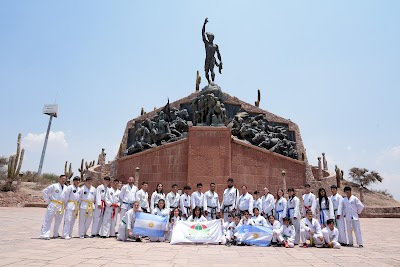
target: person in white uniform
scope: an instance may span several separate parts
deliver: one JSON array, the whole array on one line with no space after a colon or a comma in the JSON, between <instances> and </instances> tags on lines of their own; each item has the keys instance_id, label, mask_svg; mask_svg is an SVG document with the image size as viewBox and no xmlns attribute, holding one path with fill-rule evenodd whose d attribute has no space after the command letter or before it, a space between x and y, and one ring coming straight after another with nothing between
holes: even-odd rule
<instances>
[{"instance_id":1,"label":"person in white uniform","mask_svg":"<svg viewBox=\"0 0 400 267\"><path fill-rule=\"evenodd\" d=\"M150 209L152 214L156 207L157 207L158 203L159 200L162 199L165 201L166 197L163 191L163 185L160 183L158 183L155 191L152 193L150 203Z\"/></svg>"},{"instance_id":2,"label":"person in white uniform","mask_svg":"<svg viewBox=\"0 0 400 267\"><path fill-rule=\"evenodd\" d=\"M105 198L105 202L106 206L105 210L102 224L100 228L100 233L99 233L102 238L111 237L116 237L115 229L118 215L118 210L120 206L119 199L120 190L118 188L119 180L115 178L111 184L111 188L108 189Z\"/></svg>"},{"instance_id":3,"label":"person in white uniform","mask_svg":"<svg viewBox=\"0 0 400 267\"><path fill-rule=\"evenodd\" d=\"M42 192L44 200L48 204L46 212L43 221L40 235L40 239L49 240L50 238L51 225L54 218L54 222L53 237L55 238L59 237L59 228L62 220L64 208L64 204L65 192L67 190L67 186L65 185L66 179L66 175L60 175L59 178L58 183L53 184L45 188Z\"/></svg>"},{"instance_id":4,"label":"person in white uniform","mask_svg":"<svg viewBox=\"0 0 400 267\"><path fill-rule=\"evenodd\" d=\"M278 236L278 240L284 244L285 248L293 248L295 245L295 238L296 232L294 227L291 223L291 221L289 217L285 217L283 220L283 224L280 229L281 234Z\"/></svg>"},{"instance_id":5,"label":"person in white uniform","mask_svg":"<svg viewBox=\"0 0 400 267\"><path fill-rule=\"evenodd\" d=\"M128 184L122 186L120 194L120 198L121 210L120 215L121 219L122 219L127 211L133 207L133 204L136 200L136 194L138 190L138 189L134 184L134 178L129 176L128 180Z\"/></svg>"},{"instance_id":6,"label":"person in white uniform","mask_svg":"<svg viewBox=\"0 0 400 267\"><path fill-rule=\"evenodd\" d=\"M62 237L67 240L71 240L75 222L78 217L79 209L79 187L80 177L76 175L72 180L72 184L68 186L65 192L64 204L65 208L64 220L64 224Z\"/></svg>"},{"instance_id":7,"label":"person in white uniform","mask_svg":"<svg viewBox=\"0 0 400 267\"><path fill-rule=\"evenodd\" d=\"M174 227L175 226L177 222L181 220L180 212L179 208L174 208L171 214L170 215L168 226L168 236L167 240L171 241L172 234Z\"/></svg>"},{"instance_id":8,"label":"person in white uniform","mask_svg":"<svg viewBox=\"0 0 400 267\"><path fill-rule=\"evenodd\" d=\"M107 176L103 178L103 184L99 185L96 189L96 193L95 208L94 212L92 228L91 231L92 237L99 236L100 227L102 223L106 206L105 203L105 196L107 192L110 181L111 180L109 176Z\"/></svg>"},{"instance_id":9,"label":"person in white uniform","mask_svg":"<svg viewBox=\"0 0 400 267\"><path fill-rule=\"evenodd\" d=\"M300 222L301 218L300 209L300 202L299 198L295 195L295 191L294 188L289 188L288 191L288 199L287 204L288 218L290 218L291 223L293 226L295 230L295 234L294 245L298 245L300 241Z\"/></svg>"},{"instance_id":10,"label":"person in white uniform","mask_svg":"<svg viewBox=\"0 0 400 267\"><path fill-rule=\"evenodd\" d=\"M166 208L164 199L159 199L158 203L155 209L153 209L152 214L163 217L169 217L170 211L170 209ZM150 241L155 242L161 242L165 241L165 238L167 230L168 225L167 223L165 231L164 236L160 237L150 237Z\"/></svg>"},{"instance_id":11,"label":"person in white uniform","mask_svg":"<svg viewBox=\"0 0 400 267\"><path fill-rule=\"evenodd\" d=\"M90 177L86 177L84 186L81 187L79 191L80 202L79 221L79 237L81 238L85 238L89 237L87 234L88 229L92 221L93 217L94 206L96 189L92 186L92 178Z\"/></svg>"},{"instance_id":12,"label":"person in white uniform","mask_svg":"<svg viewBox=\"0 0 400 267\"><path fill-rule=\"evenodd\" d=\"M253 194L253 210L255 206L256 207L260 209L258 210L260 210L262 206L262 201L260 196L259 198L260 192L258 191L254 191Z\"/></svg>"},{"instance_id":13,"label":"person in white uniform","mask_svg":"<svg viewBox=\"0 0 400 267\"><path fill-rule=\"evenodd\" d=\"M177 184L173 184L172 187L172 191L167 194L166 199L166 207L170 209L171 211L174 209L179 207L180 202L180 195L178 192L178 186Z\"/></svg>"},{"instance_id":14,"label":"person in white uniform","mask_svg":"<svg viewBox=\"0 0 400 267\"><path fill-rule=\"evenodd\" d=\"M127 211L121 219L119 224L118 231L117 240L124 241L126 241L128 237L133 238L135 238L133 235L134 224L137 212L141 212L140 205L138 201L133 202L133 208ZM141 242L140 238L136 237L137 242Z\"/></svg>"},{"instance_id":15,"label":"person in white uniform","mask_svg":"<svg viewBox=\"0 0 400 267\"><path fill-rule=\"evenodd\" d=\"M215 183L210 183L210 190L205 193L204 196L204 210L207 220L212 220L216 219L216 217L220 215L220 206L218 194L215 191L216 187Z\"/></svg>"},{"instance_id":16,"label":"person in white uniform","mask_svg":"<svg viewBox=\"0 0 400 267\"><path fill-rule=\"evenodd\" d=\"M254 216L252 217L252 221L253 220L255 224L253 225L262 226L267 226L267 221L260 213L259 208L255 207L254 206L253 211Z\"/></svg>"},{"instance_id":17,"label":"person in white uniform","mask_svg":"<svg viewBox=\"0 0 400 267\"><path fill-rule=\"evenodd\" d=\"M283 223L283 218L287 217L287 201L285 197L284 199L284 193L282 189L278 189L277 194L277 198L275 204L276 219L280 222L281 226Z\"/></svg>"},{"instance_id":18,"label":"person in white uniform","mask_svg":"<svg viewBox=\"0 0 400 267\"><path fill-rule=\"evenodd\" d=\"M184 193L181 195L180 200L180 208L182 216L183 217L181 217L183 221L186 221L187 219L191 214L191 197L189 193L191 189L192 188L188 185L187 184L184 188Z\"/></svg>"},{"instance_id":19,"label":"person in white uniform","mask_svg":"<svg viewBox=\"0 0 400 267\"><path fill-rule=\"evenodd\" d=\"M306 240L310 240L310 244L312 247L313 243L316 247L322 247L323 245L324 240L321 229L320 223L314 218L311 210L307 210L306 213L306 217L301 220L300 226L301 228L300 233L301 239L303 243L303 248L307 248Z\"/></svg>"},{"instance_id":20,"label":"person in white uniform","mask_svg":"<svg viewBox=\"0 0 400 267\"><path fill-rule=\"evenodd\" d=\"M324 247L329 248L331 248L340 249L341 247L340 243L338 241L339 232L337 228L335 227L335 223L333 219L329 219L327 222L327 227L322 230L322 232L324 239L324 243L325 241Z\"/></svg>"},{"instance_id":21,"label":"person in white uniform","mask_svg":"<svg viewBox=\"0 0 400 267\"><path fill-rule=\"evenodd\" d=\"M343 245L347 245L347 240L345 226L344 218L343 213L344 215L343 201L343 197L339 194L337 192L337 186L332 184L331 189L332 194L331 199L334 211L335 220L335 224L339 232L339 236L338 238L339 242L343 247Z\"/></svg>"},{"instance_id":22,"label":"person in white uniform","mask_svg":"<svg viewBox=\"0 0 400 267\"><path fill-rule=\"evenodd\" d=\"M277 246L278 238L281 234L281 223L277 220L275 219L274 215L270 215L268 218L268 224L267 226L271 228L273 232L272 238L271 241L271 245L275 246L276 244Z\"/></svg>"},{"instance_id":23,"label":"person in white uniform","mask_svg":"<svg viewBox=\"0 0 400 267\"><path fill-rule=\"evenodd\" d=\"M204 222L208 220L202 215L202 209L198 206L196 206L193 210L192 215L188 218L187 222Z\"/></svg>"},{"instance_id":24,"label":"person in white uniform","mask_svg":"<svg viewBox=\"0 0 400 267\"><path fill-rule=\"evenodd\" d=\"M264 217L264 218L268 220L269 215L273 215L274 213L275 203L275 199L273 195L269 193L269 189L266 187L265 186L263 195L261 198L261 213Z\"/></svg>"},{"instance_id":25,"label":"person in white uniform","mask_svg":"<svg viewBox=\"0 0 400 267\"><path fill-rule=\"evenodd\" d=\"M239 195L239 190L234 187L234 182L233 178L229 178L228 181L228 186L224 191L223 195L223 199L221 207L221 213L223 214L224 220L225 221L229 220L228 219L228 215L231 214L235 214L236 212L236 208L237 202Z\"/></svg>"},{"instance_id":26,"label":"person in white uniform","mask_svg":"<svg viewBox=\"0 0 400 267\"><path fill-rule=\"evenodd\" d=\"M204 195L202 192L202 187L203 187L202 183L199 183L196 185L197 191L193 192L191 196L191 201L192 209L194 210L197 206L203 209L204 203Z\"/></svg>"},{"instance_id":27,"label":"person in white uniform","mask_svg":"<svg viewBox=\"0 0 400 267\"><path fill-rule=\"evenodd\" d=\"M357 243L361 249L363 247L363 243L360 222L359 215L365 207L360 200L351 193L351 189L348 185L344 188L344 192L346 195L343 200L344 204L345 211L344 211L346 223L348 243L348 246L353 246L353 240L352 231L354 231L356 238Z\"/></svg>"},{"instance_id":28,"label":"person in white uniform","mask_svg":"<svg viewBox=\"0 0 400 267\"><path fill-rule=\"evenodd\" d=\"M236 245L237 245L237 236L238 228L240 223L240 219L239 215L235 215L234 218L233 222L230 223L228 227L228 230L226 235L227 241L227 246Z\"/></svg>"},{"instance_id":29,"label":"person in white uniform","mask_svg":"<svg viewBox=\"0 0 400 267\"><path fill-rule=\"evenodd\" d=\"M139 201L142 212L149 213L150 213L150 208L148 194L148 182L144 181L145 182L142 182L141 188L136 194L136 200Z\"/></svg>"},{"instance_id":30,"label":"person in white uniform","mask_svg":"<svg viewBox=\"0 0 400 267\"><path fill-rule=\"evenodd\" d=\"M316 201L317 203L317 208L319 215L319 221L322 229L326 227L327 223L326 223L328 219L334 219L334 211L332 202L329 197L328 197L324 188L320 188L318 191L318 197Z\"/></svg>"},{"instance_id":31,"label":"person in white uniform","mask_svg":"<svg viewBox=\"0 0 400 267\"><path fill-rule=\"evenodd\" d=\"M221 227L223 236L222 234L221 242L222 244L229 245L228 243L229 239L227 236L229 229L229 225L233 222L233 218L232 214L228 214L227 217L228 218L226 222L225 219L222 223Z\"/></svg>"},{"instance_id":32,"label":"person in white uniform","mask_svg":"<svg viewBox=\"0 0 400 267\"><path fill-rule=\"evenodd\" d=\"M253 209L253 199L252 195L248 193L246 184L245 186L244 184L241 189L241 194L238 199L236 209L239 213L240 216L242 216L246 210L252 213Z\"/></svg>"},{"instance_id":33,"label":"person in white uniform","mask_svg":"<svg viewBox=\"0 0 400 267\"><path fill-rule=\"evenodd\" d=\"M306 184L305 187L305 192L302 197L303 201L302 210L302 216L305 217L306 217L306 212L307 210L311 210L313 214L313 215L315 219L316 211L316 197L312 192L311 194L311 189L309 184Z\"/></svg>"},{"instance_id":34,"label":"person in white uniform","mask_svg":"<svg viewBox=\"0 0 400 267\"><path fill-rule=\"evenodd\" d=\"M247 211L244 211L242 219L240 221L239 226L248 225L255 225L255 224L254 220L250 217L250 215L249 211L245 210Z\"/></svg>"}]
</instances>

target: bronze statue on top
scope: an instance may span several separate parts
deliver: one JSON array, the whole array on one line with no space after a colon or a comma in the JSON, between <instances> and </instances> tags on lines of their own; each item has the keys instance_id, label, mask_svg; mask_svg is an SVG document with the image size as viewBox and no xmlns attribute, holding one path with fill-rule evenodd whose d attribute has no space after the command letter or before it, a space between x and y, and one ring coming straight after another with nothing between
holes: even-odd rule
<instances>
[{"instance_id":1,"label":"bronze statue on top","mask_svg":"<svg viewBox=\"0 0 400 267\"><path fill-rule=\"evenodd\" d=\"M221 70L222 72L223 67L220 52L218 46L218 45L213 43L214 38L214 34L213 33L205 32L205 26L208 22L208 18L206 18L203 25L202 31L202 35L203 41L205 45L206 54L205 65L204 64L205 75L207 79L209 84L213 83L215 79L214 66L216 65L219 69L219 73L222 74ZM214 56L216 52L219 62L219 64L216 60ZM210 71L211 73L211 77L212 81L210 81L209 74Z\"/></svg>"}]
</instances>

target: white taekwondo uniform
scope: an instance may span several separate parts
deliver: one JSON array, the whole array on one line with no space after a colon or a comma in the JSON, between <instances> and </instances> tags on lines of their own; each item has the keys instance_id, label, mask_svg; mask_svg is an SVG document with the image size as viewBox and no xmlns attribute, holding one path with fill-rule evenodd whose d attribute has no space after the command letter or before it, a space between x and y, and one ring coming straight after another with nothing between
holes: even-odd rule
<instances>
[{"instance_id":1,"label":"white taekwondo uniform","mask_svg":"<svg viewBox=\"0 0 400 267\"><path fill-rule=\"evenodd\" d=\"M102 224L100 228L100 236L107 237L111 236L115 238L115 229L117 221L119 206L120 208L119 197L120 191L119 189L115 189L111 187L107 191L107 193L105 197L105 202L106 206L105 210Z\"/></svg>"},{"instance_id":2,"label":"white taekwondo uniform","mask_svg":"<svg viewBox=\"0 0 400 267\"><path fill-rule=\"evenodd\" d=\"M251 215L253 214L253 199L252 195L247 192L245 195L241 194L238 199L236 208L238 212L239 212L241 216L245 210L248 210Z\"/></svg>"},{"instance_id":3,"label":"white taekwondo uniform","mask_svg":"<svg viewBox=\"0 0 400 267\"><path fill-rule=\"evenodd\" d=\"M303 217L306 217L306 210L311 210L313 214L314 219L316 215L316 198L314 194L310 192L311 193L305 194L303 194L302 199L303 199L302 212Z\"/></svg>"},{"instance_id":4,"label":"white taekwondo uniform","mask_svg":"<svg viewBox=\"0 0 400 267\"><path fill-rule=\"evenodd\" d=\"M197 206L203 209L204 203L204 195L202 192L194 191L191 196L191 200L192 210Z\"/></svg>"},{"instance_id":5,"label":"white taekwondo uniform","mask_svg":"<svg viewBox=\"0 0 400 267\"><path fill-rule=\"evenodd\" d=\"M294 244L299 244L300 240L300 222L301 218L300 209L300 201L298 197L294 196L293 198L289 198L287 202L287 209L288 217L290 218L295 230L295 235ZM296 217L296 220L293 219Z\"/></svg>"},{"instance_id":6,"label":"white taekwondo uniform","mask_svg":"<svg viewBox=\"0 0 400 267\"><path fill-rule=\"evenodd\" d=\"M105 204L105 196L108 190L109 189L103 185L105 184L100 184L96 189L95 209L94 211L93 222L91 232L92 236L95 236L99 234L100 227L102 223L106 205ZM98 207L100 204L101 208Z\"/></svg>"},{"instance_id":7,"label":"white taekwondo uniform","mask_svg":"<svg viewBox=\"0 0 400 267\"><path fill-rule=\"evenodd\" d=\"M120 214L121 220L127 211L133 207L133 204L136 200L136 194L138 190L138 189L133 183L131 187L129 184L125 184L121 189L120 196L120 200L121 210Z\"/></svg>"},{"instance_id":8,"label":"white taekwondo uniform","mask_svg":"<svg viewBox=\"0 0 400 267\"><path fill-rule=\"evenodd\" d=\"M311 243L310 237L311 238L312 236L312 242L317 246L323 245L323 241L320 240L319 237L322 237L322 233L320 223L314 218L313 217L311 222L308 218L303 218L301 221L301 228L300 232L301 238L303 243L306 243L306 240L310 240ZM314 230L314 234L310 234L310 230Z\"/></svg>"},{"instance_id":9,"label":"white taekwondo uniform","mask_svg":"<svg viewBox=\"0 0 400 267\"><path fill-rule=\"evenodd\" d=\"M72 184L67 187L65 194L64 203L65 207L64 224L62 237L67 239L71 238L73 233L73 229L75 222L78 217L79 209L79 202L80 198L79 191L79 187L75 187L75 186L76 185Z\"/></svg>"},{"instance_id":10,"label":"white taekwondo uniform","mask_svg":"<svg viewBox=\"0 0 400 267\"><path fill-rule=\"evenodd\" d=\"M352 195L349 200L346 195L343 200L345 209L345 216L347 232L347 236L349 244L352 245L353 241L352 230L354 230L358 246L359 245L363 245L361 230L359 218L359 214L363 211L364 206L358 198L353 195Z\"/></svg>"},{"instance_id":11,"label":"white taekwondo uniform","mask_svg":"<svg viewBox=\"0 0 400 267\"><path fill-rule=\"evenodd\" d=\"M261 204L262 210L261 210L266 220L267 218L268 220L268 216L274 214L275 204L275 200L273 195L269 193L267 195L263 195L261 198Z\"/></svg>"},{"instance_id":12,"label":"white taekwondo uniform","mask_svg":"<svg viewBox=\"0 0 400 267\"><path fill-rule=\"evenodd\" d=\"M278 240L281 242L285 241L286 242L287 242L289 247L292 248L294 247L295 243L295 237L296 233L295 228L293 225L289 224L289 226L287 226L284 224L283 224L280 229L281 234L278 236ZM301 220L299 219L298 219L299 221Z\"/></svg>"},{"instance_id":13,"label":"white taekwondo uniform","mask_svg":"<svg viewBox=\"0 0 400 267\"><path fill-rule=\"evenodd\" d=\"M150 210L151 214L156 207L157 207L158 203L159 200L161 199L165 200L166 198L165 194L163 193L157 193L157 191L154 191L151 196L150 207L151 212Z\"/></svg>"},{"instance_id":14,"label":"white taekwondo uniform","mask_svg":"<svg viewBox=\"0 0 400 267\"><path fill-rule=\"evenodd\" d=\"M175 194L175 193L171 191L171 192L168 193L166 197L166 204L165 202L167 209L168 207L171 211L175 208L178 208L180 203L180 194L178 193Z\"/></svg>"},{"instance_id":15,"label":"white taekwondo uniform","mask_svg":"<svg viewBox=\"0 0 400 267\"><path fill-rule=\"evenodd\" d=\"M230 189L229 187L225 189L223 195L223 199L221 207L222 212L223 210L224 216L224 221L227 221L228 219L228 215L230 212L231 214L233 209L236 209L237 202L239 195L239 191L233 185Z\"/></svg>"},{"instance_id":16,"label":"white taekwondo uniform","mask_svg":"<svg viewBox=\"0 0 400 267\"><path fill-rule=\"evenodd\" d=\"M208 213L207 217L206 215L207 220L212 220L216 219L216 213L220 212L220 205L218 195L215 191L211 193L211 189L204 194L204 211L207 211Z\"/></svg>"},{"instance_id":17,"label":"white taekwondo uniform","mask_svg":"<svg viewBox=\"0 0 400 267\"><path fill-rule=\"evenodd\" d=\"M139 201L139 205L141 208L143 212L151 213L150 212L150 208L148 196L148 192L146 192L142 189L140 189L136 194L136 200Z\"/></svg>"},{"instance_id":18,"label":"white taekwondo uniform","mask_svg":"<svg viewBox=\"0 0 400 267\"><path fill-rule=\"evenodd\" d=\"M279 220L280 223L283 224L283 218L287 217L287 201L282 195L282 197L276 200L275 204L276 220Z\"/></svg>"},{"instance_id":19,"label":"white taekwondo uniform","mask_svg":"<svg viewBox=\"0 0 400 267\"><path fill-rule=\"evenodd\" d=\"M189 216L190 216L191 212L191 197L185 193L183 193L180 198L180 208L182 216L182 220L186 221ZM183 216L186 215L186 218Z\"/></svg>"},{"instance_id":20,"label":"white taekwondo uniform","mask_svg":"<svg viewBox=\"0 0 400 267\"><path fill-rule=\"evenodd\" d=\"M331 199L334 211L335 223L337 228L339 232L339 239L338 237L339 242L343 244L347 244L347 240L345 227L344 216L344 207L343 198L340 194L336 193L336 194L331 196ZM339 219L336 217L340 215Z\"/></svg>"},{"instance_id":21,"label":"white taekwondo uniform","mask_svg":"<svg viewBox=\"0 0 400 267\"><path fill-rule=\"evenodd\" d=\"M59 183L55 183L45 188L42 192L44 200L48 204L46 212L43 221L41 231L40 238L45 239L49 239L50 237L51 226L53 219L55 219L53 233L53 237L59 237L59 228L62 220L64 208L64 204L65 192L67 190L67 186Z\"/></svg>"},{"instance_id":22,"label":"white taekwondo uniform","mask_svg":"<svg viewBox=\"0 0 400 267\"><path fill-rule=\"evenodd\" d=\"M117 240L124 241L126 241L128 237L128 231L130 230L132 231L134 227L135 217L136 219L136 213L133 208L132 208L128 210L121 219L119 224L118 231ZM140 212L140 209L139 211L136 212Z\"/></svg>"},{"instance_id":23,"label":"white taekwondo uniform","mask_svg":"<svg viewBox=\"0 0 400 267\"><path fill-rule=\"evenodd\" d=\"M321 205L320 206L319 199L318 197L316 201L317 205L317 209L319 214L319 221L322 228L325 228L327 225L327 220L330 219L334 219L334 210L332 202L328 196L328 199L329 203L325 203L325 198L322 198L321 203Z\"/></svg>"},{"instance_id":24,"label":"white taekwondo uniform","mask_svg":"<svg viewBox=\"0 0 400 267\"><path fill-rule=\"evenodd\" d=\"M153 209L152 214L163 217L168 217L170 213L170 210L167 208L160 209L159 207L155 207L157 208ZM155 242L153 241L158 241L162 242L165 241L165 233L163 237L150 237L150 241ZM166 231L168 230L168 224L167 224L165 229L163 230Z\"/></svg>"},{"instance_id":25,"label":"white taekwondo uniform","mask_svg":"<svg viewBox=\"0 0 400 267\"><path fill-rule=\"evenodd\" d=\"M79 226L79 236L82 238L86 236L89 227L91 223L93 218L94 206L96 189L92 186L91 185L90 189L85 186L87 185L84 185L80 188L79 193L80 197Z\"/></svg>"},{"instance_id":26,"label":"white taekwondo uniform","mask_svg":"<svg viewBox=\"0 0 400 267\"><path fill-rule=\"evenodd\" d=\"M329 244L331 241L332 243L333 248L340 249L341 247L340 243L338 241L339 232L337 228L335 226L333 230L331 230L327 225L322 231L322 232L324 239L325 244Z\"/></svg>"}]
</instances>

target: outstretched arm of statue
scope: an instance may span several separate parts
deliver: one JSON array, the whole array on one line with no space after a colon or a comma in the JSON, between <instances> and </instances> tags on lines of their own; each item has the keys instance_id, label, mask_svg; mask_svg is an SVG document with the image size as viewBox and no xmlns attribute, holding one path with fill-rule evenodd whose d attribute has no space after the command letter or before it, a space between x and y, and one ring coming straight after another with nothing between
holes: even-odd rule
<instances>
[{"instance_id":1,"label":"outstretched arm of statue","mask_svg":"<svg viewBox=\"0 0 400 267\"><path fill-rule=\"evenodd\" d=\"M205 30L205 26L208 22L208 18L205 18L205 19L202 30L202 34L203 42L205 43L207 42L206 37Z\"/></svg>"}]
</instances>

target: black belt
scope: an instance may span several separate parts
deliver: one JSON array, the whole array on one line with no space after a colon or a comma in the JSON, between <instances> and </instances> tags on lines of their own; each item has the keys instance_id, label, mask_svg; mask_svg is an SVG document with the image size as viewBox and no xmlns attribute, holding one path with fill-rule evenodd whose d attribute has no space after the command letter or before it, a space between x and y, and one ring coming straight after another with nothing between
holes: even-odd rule
<instances>
[{"instance_id":1,"label":"black belt","mask_svg":"<svg viewBox=\"0 0 400 267\"><path fill-rule=\"evenodd\" d=\"M170 209L174 209L178 207L176 207L170 206Z\"/></svg>"}]
</instances>

